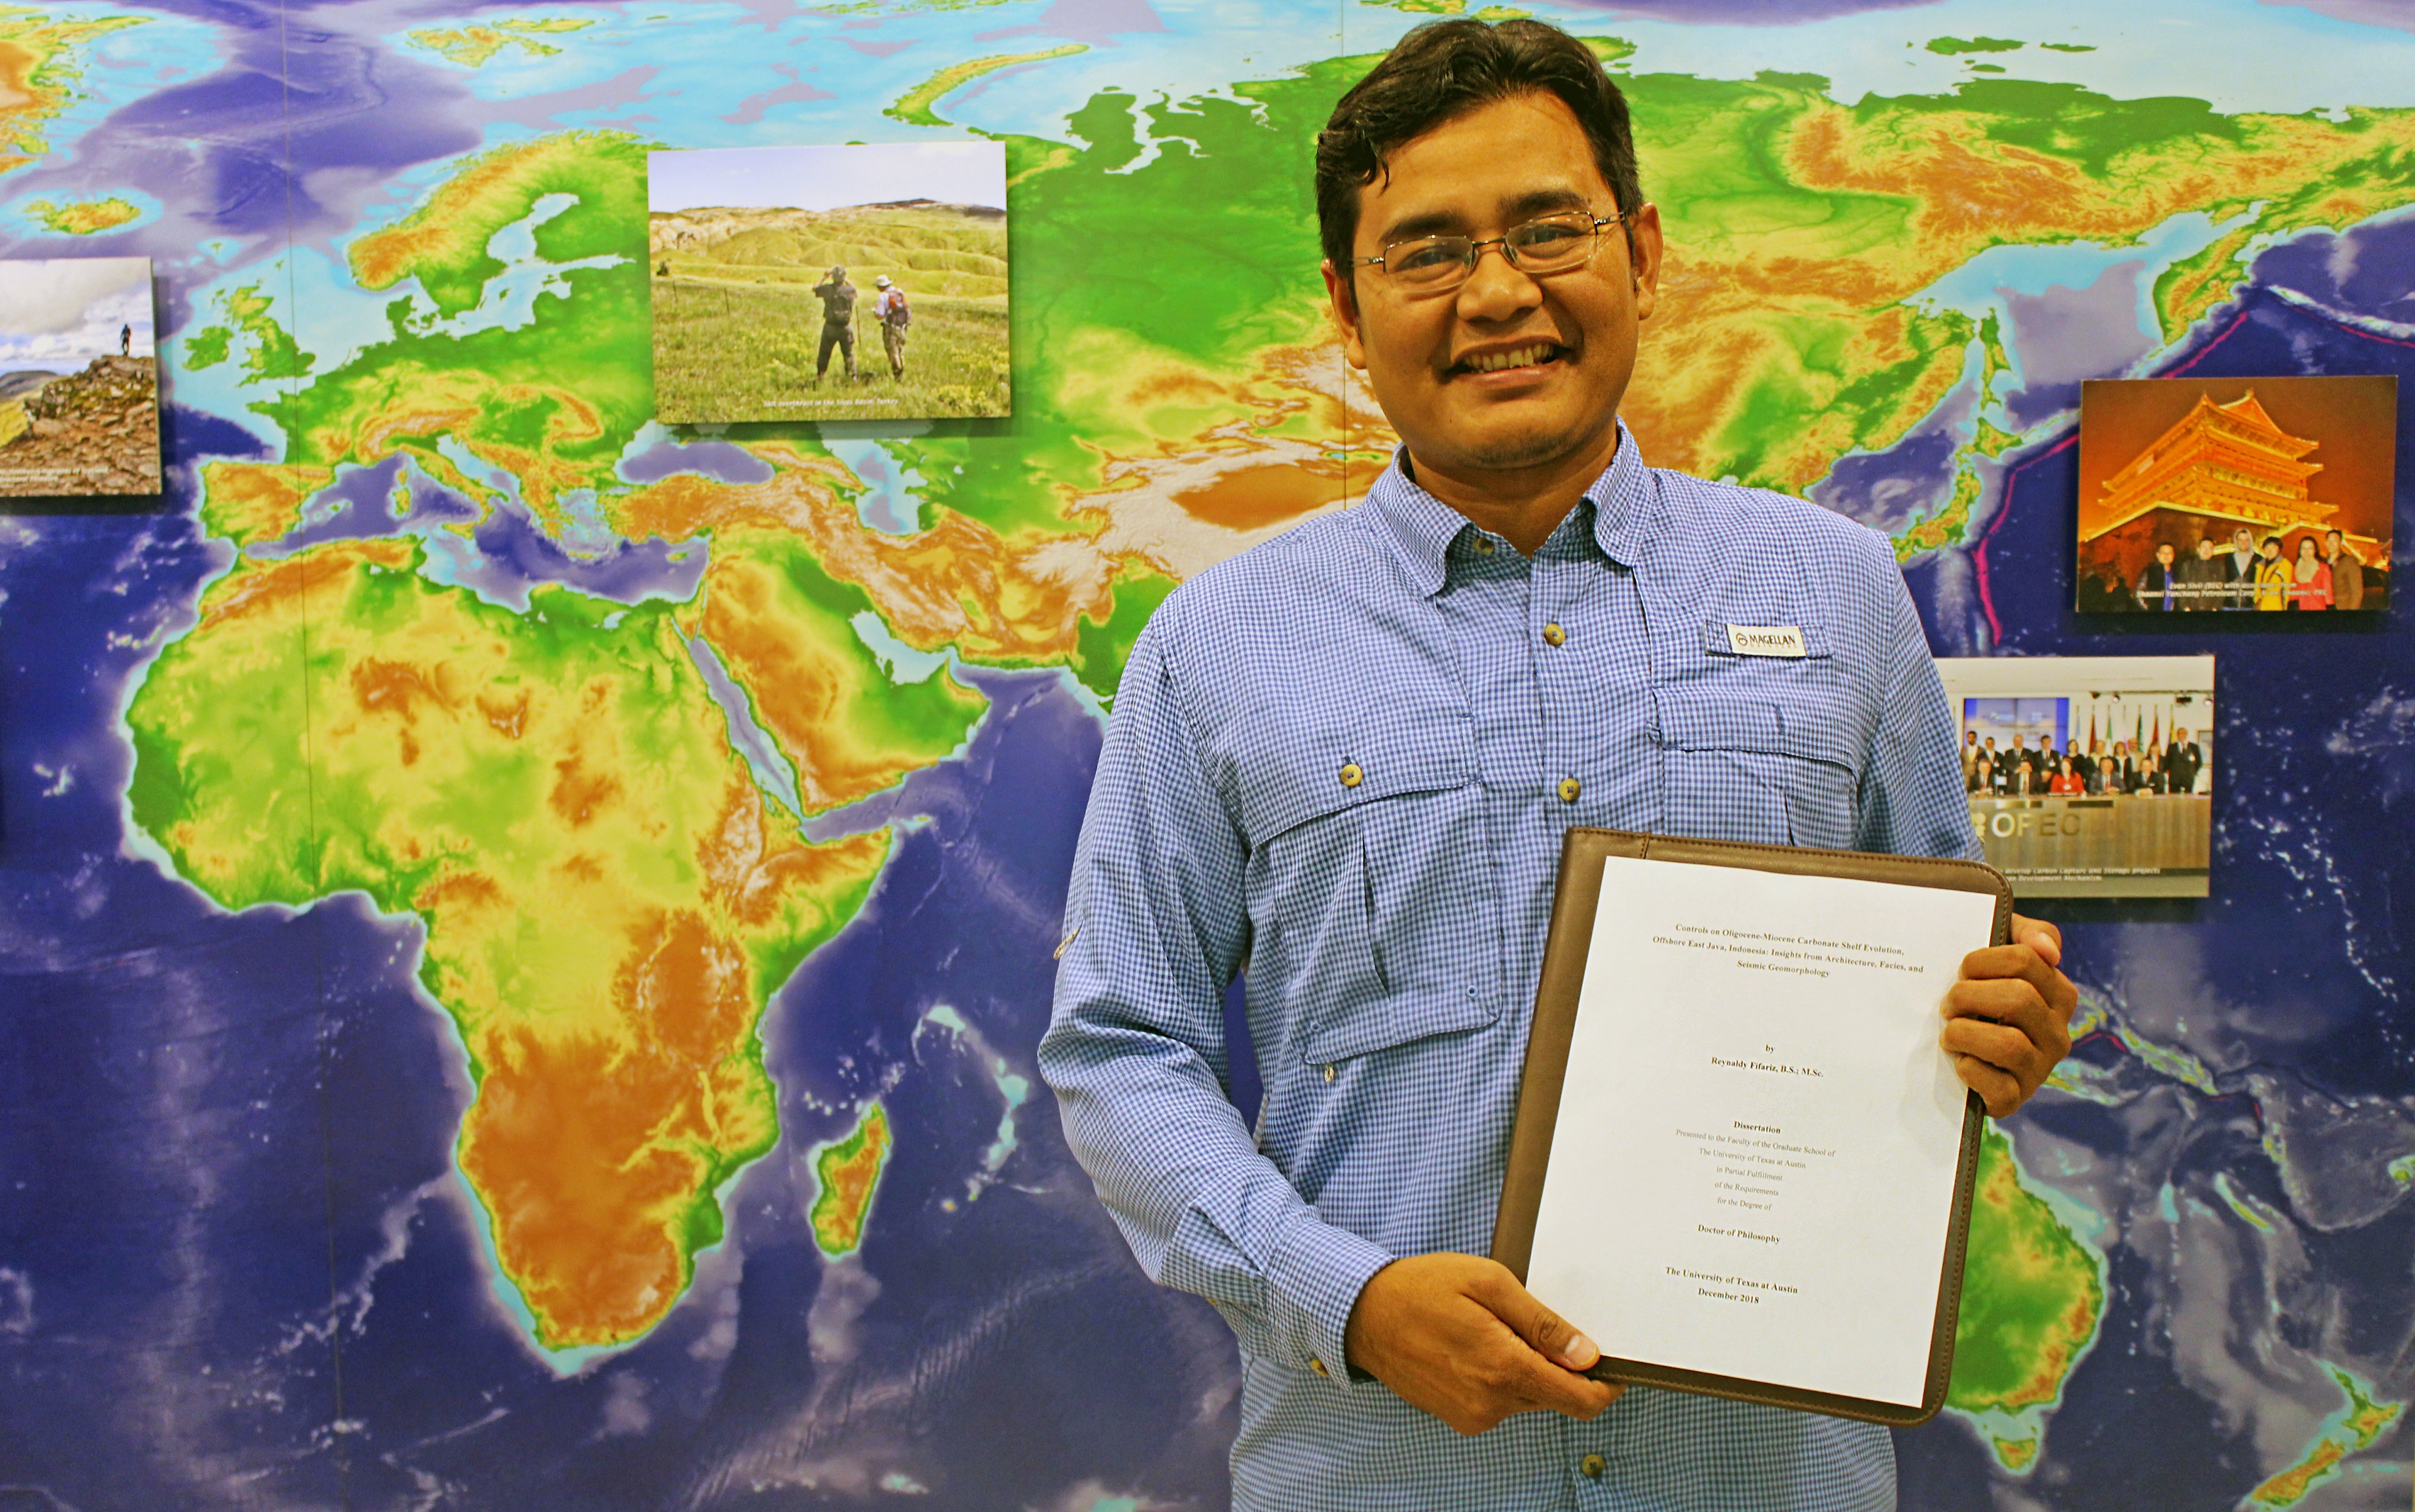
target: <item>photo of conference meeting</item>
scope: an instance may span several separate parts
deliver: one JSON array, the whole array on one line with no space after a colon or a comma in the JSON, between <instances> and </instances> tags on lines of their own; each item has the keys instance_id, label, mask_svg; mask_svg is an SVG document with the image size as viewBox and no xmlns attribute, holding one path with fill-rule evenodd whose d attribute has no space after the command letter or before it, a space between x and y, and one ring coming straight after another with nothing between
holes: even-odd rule
<instances>
[{"instance_id":1,"label":"photo of conference meeting","mask_svg":"<svg viewBox=\"0 0 2415 1512\"><path fill-rule=\"evenodd\" d=\"M1941 659L1939 667L1957 720L1962 777L1974 829L1990 861L2024 896L2188 896L2207 893L2216 726L2212 658L2005 658Z\"/></svg>"}]
</instances>

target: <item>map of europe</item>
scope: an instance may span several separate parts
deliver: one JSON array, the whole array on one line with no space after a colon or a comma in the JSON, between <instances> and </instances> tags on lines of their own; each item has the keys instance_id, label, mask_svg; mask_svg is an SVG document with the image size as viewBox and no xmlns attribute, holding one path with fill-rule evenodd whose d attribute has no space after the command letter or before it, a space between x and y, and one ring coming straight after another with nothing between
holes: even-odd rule
<instances>
[{"instance_id":1,"label":"map of europe","mask_svg":"<svg viewBox=\"0 0 2415 1512\"><path fill-rule=\"evenodd\" d=\"M157 505L0 516L0 1507L562 1509L908 1506L1110 1512L1223 1507L1238 1374L1231 1336L1207 1306L1147 1282L1069 1155L1035 1069L1074 836L1123 657L1165 593L1204 567L1364 493L1394 442L1324 319L1308 155L1332 100L1406 28L1437 14L1538 14L1586 37L1626 88L1672 260L1625 414L1650 462L1805 495L1890 536L1939 655L2217 653L2224 751L2212 900L2065 908L2078 1048L2033 1106L1988 1136L1949 1411L1896 1442L1907 1508L2406 1508L2415 1451L2415 674L2406 615L2357 635L2119 632L2069 610L2074 422L2087 378L2415 371L2415 24L2386 0L1896 0L1236 3L1220 0L625 0L511 5L0 4L0 256L152 258L169 489ZM652 413L645 165L653 148L973 138L1006 143L1012 240L1012 419L667 427ZM799 243L728 254L811 267L828 248Z\"/></svg>"}]
</instances>

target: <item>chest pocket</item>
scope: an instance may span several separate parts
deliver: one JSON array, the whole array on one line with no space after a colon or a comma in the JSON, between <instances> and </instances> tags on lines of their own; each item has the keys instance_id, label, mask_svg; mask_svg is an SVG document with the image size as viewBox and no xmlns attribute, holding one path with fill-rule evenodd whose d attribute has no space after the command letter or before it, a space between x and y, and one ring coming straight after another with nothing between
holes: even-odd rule
<instances>
[{"instance_id":1,"label":"chest pocket","mask_svg":"<svg viewBox=\"0 0 2415 1512\"><path fill-rule=\"evenodd\" d=\"M1662 755L1665 832L1708 839L1846 850L1853 845L1862 743L1856 730L1844 727L1841 709L1830 695L1772 680L1752 685L1656 689Z\"/></svg>"},{"instance_id":2,"label":"chest pocket","mask_svg":"<svg viewBox=\"0 0 2415 1512\"><path fill-rule=\"evenodd\" d=\"M1432 1037L1484 1027L1499 1018L1503 998L1498 891L1492 837L1465 715L1454 711L1430 720L1388 719L1381 739L1319 736L1259 754L1248 766L1261 769L1241 802L1252 846L1249 874L1253 936L1248 995L1282 1025L1287 1048L1310 1063L1331 1063Z\"/></svg>"}]
</instances>

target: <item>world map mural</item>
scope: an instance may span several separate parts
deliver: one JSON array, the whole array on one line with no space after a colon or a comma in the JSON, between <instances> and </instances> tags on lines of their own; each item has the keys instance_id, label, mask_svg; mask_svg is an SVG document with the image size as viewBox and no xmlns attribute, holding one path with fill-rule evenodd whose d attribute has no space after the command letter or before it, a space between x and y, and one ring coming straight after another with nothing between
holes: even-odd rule
<instances>
[{"instance_id":1,"label":"world map mural","mask_svg":"<svg viewBox=\"0 0 2415 1512\"><path fill-rule=\"evenodd\" d=\"M1892 538L1938 655L2215 654L2222 752L2210 899L2062 902L2078 1046L2037 1101L1988 1135L1949 1410L1897 1441L1904 1506L1932 1512L2408 1507L2415 1385L2415 637L2400 611L2344 630L2119 623L2071 609L2078 384L2100 377L2415 374L2415 22L2383 0L1569 2L1481 10L1457 0L863 0L0 4L0 258L151 258L166 488L158 500L38 502L0 516L0 1508L1222 1508L1239 1378L1232 1338L1207 1305L1147 1282L1070 1157L1035 1070L1074 836L1124 655L1164 594L1202 568L1365 493L1395 442L1324 318L1309 153L1333 100L1405 29L1437 14L1538 15L1585 37L1626 89L1671 260L1625 414L1649 462L1805 495ZM666 148L980 139L1006 145L1012 278L933 263L917 311L1007 312L1012 418L666 427L651 389L647 153ZM687 286L763 284L845 259L806 232L682 244ZM803 392L802 332L731 325L728 362Z\"/></svg>"}]
</instances>

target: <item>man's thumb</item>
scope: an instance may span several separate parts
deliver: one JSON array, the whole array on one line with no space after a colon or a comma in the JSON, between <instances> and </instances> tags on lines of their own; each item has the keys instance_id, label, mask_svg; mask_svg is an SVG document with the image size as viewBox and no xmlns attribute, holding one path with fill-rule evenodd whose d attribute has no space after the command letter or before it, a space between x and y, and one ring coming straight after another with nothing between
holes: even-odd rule
<instances>
[{"instance_id":1,"label":"man's thumb","mask_svg":"<svg viewBox=\"0 0 2415 1512\"><path fill-rule=\"evenodd\" d=\"M1571 1370L1582 1371L1591 1369L1601 1357L1599 1349L1583 1334L1550 1310L1536 1302L1531 1316L1523 1332L1528 1341L1538 1352L1555 1364Z\"/></svg>"}]
</instances>

